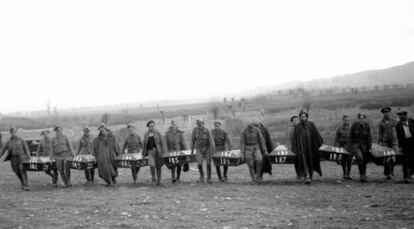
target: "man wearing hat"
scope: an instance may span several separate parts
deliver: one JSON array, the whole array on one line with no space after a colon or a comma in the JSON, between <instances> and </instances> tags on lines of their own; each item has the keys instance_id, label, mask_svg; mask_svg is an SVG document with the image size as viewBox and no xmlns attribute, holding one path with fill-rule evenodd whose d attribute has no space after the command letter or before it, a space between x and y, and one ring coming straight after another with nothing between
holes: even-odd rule
<instances>
[{"instance_id":1,"label":"man wearing hat","mask_svg":"<svg viewBox=\"0 0 414 229\"><path fill-rule=\"evenodd\" d=\"M184 132L180 130L179 129L176 124L175 121L171 121L171 125L166 132L165 137L166 135L166 141L167 151L169 152L186 150L186 146L184 138ZM178 165L172 165L171 167L172 183L179 182L180 180L181 168L181 164L176 164Z\"/></svg>"},{"instance_id":2,"label":"man wearing hat","mask_svg":"<svg viewBox=\"0 0 414 229\"><path fill-rule=\"evenodd\" d=\"M22 138L17 135L17 128L15 127L10 128L10 133L11 137L7 142L1 153L0 158L7 150L9 154L5 160L10 160L12 170L13 170L19 179L21 183L21 190L29 191L28 184L28 179L25 167L23 166L23 162L30 159L30 152L28 147L26 143Z\"/></svg>"},{"instance_id":3,"label":"man wearing hat","mask_svg":"<svg viewBox=\"0 0 414 229\"><path fill-rule=\"evenodd\" d=\"M389 107L385 107L381 109L382 116L383 114L383 119L380 121L379 126L378 144L394 149L396 152L397 148L397 142L396 131L395 126L396 128L397 121L391 117L391 108ZM384 164L384 174L386 179L391 179L394 174L394 166L391 164Z\"/></svg>"},{"instance_id":4,"label":"man wearing hat","mask_svg":"<svg viewBox=\"0 0 414 229\"><path fill-rule=\"evenodd\" d=\"M403 154L403 182L406 183L414 171L414 119L407 117L407 112L403 110L396 113L398 114L400 120L396 126L396 132L400 149Z\"/></svg>"},{"instance_id":5,"label":"man wearing hat","mask_svg":"<svg viewBox=\"0 0 414 229\"><path fill-rule=\"evenodd\" d=\"M372 137L370 127L366 120L366 115L363 113L359 113L357 116L359 121L352 124L349 132L347 144L347 148L355 155L357 160L360 176L360 182L367 182L366 176L366 172L369 154L369 150L371 149L372 145Z\"/></svg>"},{"instance_id":6,"label":"man wearing hat","mask_svg":"<svg viewBox=\"0 0 414 229\"><path fill-rule=\"evenodd\" d=\"M207 173L207 182L211 184L211 166L212 154L215 150L214 141L209 130L204 126L204 121L199 118L196 122L197 126L193 129L192 136L191 153L193 154L194 150L196 150L196 158L198 166L200 177L199 182L204 184L204 178L203 161L206 161Z\"/></svg>"},{"instance_id":7,"label":"man wearing hat","mask_svg":"<svg viewBox=\"0 0 414 229\"><path fill-rule=\"evenodd\" d=\"M93 155L93 138L90 134L90 128L87 126L86 125L83 129L84 134L83 135L79 141L79 146L78 150L77 155ZM89 169L85 170L85 175L87 182L87 184L91 184L94 183L94 179L95 169L93 168L91 169Z\"/></svg>"},{"instance_id":8,"label":"man wearing hat","mask_svg":"<svg viewBox=\"0 0 414 229\"><path fill-rule=\"evenodd\" d=\"M51 155L52 147L51 140L49 136L49 130L44 130L40 132L43 137L42 141L41 139L37 148L36 156L40 157L50 157ZM57 187L58 176L58 172L57 171L56 166L49 166L49 168L44 172L48 175L52 177L52 185L55 187Z\"/></svg>"},{"instance_id":9,"label":"man wearing hat","mask_svg":"<svg viewBox=\"0 0 414 229\"><path fill-rule=\"evenodd\" d=\"M215 127L211 132L215 145L215 151L217 152L229 150L232 150L232 144L230 139L228 136L227 132L223 129L221 128L221 124L222 125L220 121L215 121L214 124ZM216 170L218 177L218 179L222 182L224 182L228 180L227 176L228 166L223 166L223 175L222 177L221 172L220 165L216 165Z\"/></svg>"},{"instance_id":10,"label":"man wearing hat","mask_svg":"<svg viewBox=\"0 0 414 229\"><path fill-rule=\"evenodd\" d=\"M296 115L292 115L290 119L290 124L291 124L288 130L288 133L289 147L291 147L293 138L293 132L294 128L299 122L299 117ZM294 166L297 177L298 180L303 179L305 175L298 169L298 159L299 158L295 157Z\"/></svg>"},{"instance_id":11,"label":"man wearing hat","mask_svg":"<svg viewBox=\"0 0 414 229\"><path fill-rule=\"evenodd\" d=\"M70 170L69 166L66 165L66 158L68 157L75 156L74 153L71 141L70 140L67 136L62 133L62 127L58 126L55 126L54 131L55 131L55 135L52 139L52 146L51 161L55 160L55 163L58 171L64 184L63 188L67 188L71 186L70 175Z\"/></svg>"},{"instance_id":12,"label":"man wearing hat","mask_svg":"<svg viewBox=\"0 0 414 229\"><path fill-rule=\"evenodd\" d=\"M338 128L336 132L334 141L333 146L338 147L346 148L347 146L347 141L349 133L350 127L350 120L348 115L344 114L342 117L342 125ZM341 162L343 171L343 180L351 180L350 174L351 170L352 164L353 155L343 155L342 158Z\"/></svg>"},{"instance_id":13,"label":"man wearing hat","mask_svg":"<svg viewBox=\"0 0 414 229\"><path fill-rule=\"evenodd\" d=\"M128 124L127 127L129 134L127 138L126 138L122 148L121 153L126 153L131 154L140 152L142 148L142 144L140 136L135 132L135 128L132 124ZM133 180L133 183L136 184L137 180L137 175L139 171L140 167L131 167L131 172Z\"/></svg>"}]
</instances>

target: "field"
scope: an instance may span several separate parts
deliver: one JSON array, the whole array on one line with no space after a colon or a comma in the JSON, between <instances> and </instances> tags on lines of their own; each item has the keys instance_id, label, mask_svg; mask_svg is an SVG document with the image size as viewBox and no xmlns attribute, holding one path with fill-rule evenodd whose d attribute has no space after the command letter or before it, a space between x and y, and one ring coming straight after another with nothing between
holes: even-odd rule
<instances>
[{"instance_id":1,"label":"field","mask_svg":"<svg viewBox=\"0 0 414 229\"><path fill-rule=\"evenodd\" d=\"M322 162L324 176L315 180L314 184L307 186L296 181L292 165L273 166L273 176L265 175L263 185L253 186L249 184L248 173L245 165L229 168L229 183L219 183L213 173L213 184L196 184L198 173L192 164L190 171L182 175L182 182L178 184L171 184L169 169L163 168L163 186L157 187L150 183L148 166L140 170L138 184L132 185L129 170L121 168L117 186L106 188L100 179L93 185L84 185L84 172L72 170L72 187L68 189L54 188L50 185L50 179L43 172L29 172L29 192L20 191L18 183L7 162L0 165L1 178L0 183L0 228L7 228L414 228L414 180L409 184L401 184L398 180L401 176L401 166L396 167L396 180L386 181L382 180L382 168L369 163L368 172L369 183L362 184L355 180L342 183L337 180L341 175L341 168L333 162ZM358 178L356 165L352 173L354 178Z\"/></svg>"}]
</instances>

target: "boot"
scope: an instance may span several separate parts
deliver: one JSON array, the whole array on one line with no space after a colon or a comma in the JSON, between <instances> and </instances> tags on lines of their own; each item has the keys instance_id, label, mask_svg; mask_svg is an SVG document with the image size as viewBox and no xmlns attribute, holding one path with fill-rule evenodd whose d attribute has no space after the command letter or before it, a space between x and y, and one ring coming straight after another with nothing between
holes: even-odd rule
<instances>
[{"instance_id":1,"label":"boot","mask_svg":"<svg viewBox=\"0 0 414 229\"><path fill-rule=\"evenodd\" d=\"M262 170L262 165L263 165L262 161L258 160L256 162L255 160L256 170L256 180L257 184L261 184L262 178L261 176L262 172L261 174Z\"/></svg>"},{"instance_id":2,"label":"boot","mask_svg":"<svg viewBox=\"0 0 414 229\"><path fill-rule=\"evenodd\" d=\"M200 176L199 183L204 183L204 173L202 165L198 165L198 168Z\"/></svg>"},{"instance_id":3,"label":"boot","mask_svg":"<svg viewBox=\"0 0 414 229\"><path fill-rule=\"evenodd\" d=\"M206 165L207 169L207 183L212 183L211 178L211 164L208 164Z\"/></svg>"},{"instance_id":4,"label":"boot","mask_svg":"<svg viewBox=\"0 0 414 229\"><path fill-rule=\"evenodd\" d=\"M171 171L171 179L172 183L175 183L176 181L175 175L175 171L176 167L175 169L176 166L172 166Z\"/></svg>"},{"instance_id":5,"label":"boot","mask_svg":"<svg viewBox=\"0 0 414 229\"><path fill-rule=\"evenodd\" d=\"M157 176L157 186L161 186L161 168L156 168Z\"/></svg>"},{"instance_id":6,"label":"boot","mask_svg":"<svg viewBox=\"0 0 414 229\"><path fill-rule=\"evenodd\" d=\"M255 172L254 167L249 167L249 171L251 178L251 182L254 186L256 183L256 176Z\"/></svg>"},{"instance_id":7,"label":"boot","mask_svg":"<svg viewBox=\"0 0 414 229\"><path fill-rule=\"evenodd\" d=\"M219 181L224 182L223 178L222 178L220 166L216 166L216 170L218 178Z\"/></svg>"},{"instance_id":8,"label":"boot","mask_svg":"<svg viewBox=\"0 0 414 229\"><path fill-rule=\"evenodd\" d=\"M180 181L181 167L179 164L176 169L177 173L176 180L178 183Z\"/></svg>"},{"instance_id":9,"label":"boot","mask_svg":"<svg viewBox=\"0 0 414 229\"><path fill-rule=\"evenodd\" d=\"M225 182L229 181L228 180L227 176L228 166L224 166L223 177Z\"/></svg>"},{"instance_id":10,"label":"boot","mask_svg":"<svg viewBox=\"0 0 414 229\"><path fill-rule=\"evenodd\" d=\"M155 167L150 167L151 177L152 182L155 183L156 182L155 171Z\"/></svg>"}]
</instances>

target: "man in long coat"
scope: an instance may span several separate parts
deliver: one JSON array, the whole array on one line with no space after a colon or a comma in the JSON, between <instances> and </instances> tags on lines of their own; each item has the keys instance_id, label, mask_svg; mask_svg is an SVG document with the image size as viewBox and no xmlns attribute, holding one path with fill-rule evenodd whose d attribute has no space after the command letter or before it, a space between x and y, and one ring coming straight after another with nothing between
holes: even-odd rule
<instances>
[{"instance_id":1,"label":"man in long coat","mask_svg":"<svg viewBox=\"0 0 414 229\"><path fill-rule=\"evenodd\" d=\"M313 177L313 171L317 172L322 177L322 170L321 172L320 162L319 147L323 144L323 140L319 132L314 123L308 120L309 116L307 112L302 111L299 115L300 120L299 124L295 126L293 133L292 142L292 151L297 155L299 166L297 170L304 171L305 177L305 184L311 184Z\"/></svg>"},{"instance_id":2,"label":"man in long coat","mask_svg":"<svg viewBox=\"0 0 414 229\"><path fill-rule=\"evenodd\" d=\"M414 119L407 117L407 111L400 111L396 113L400 119L396 126L396 133L398 138L398 142L400 150L403 154L403 182L408 184L408 180L413 172L414 166Z\"/></svg>"}]
</instances>

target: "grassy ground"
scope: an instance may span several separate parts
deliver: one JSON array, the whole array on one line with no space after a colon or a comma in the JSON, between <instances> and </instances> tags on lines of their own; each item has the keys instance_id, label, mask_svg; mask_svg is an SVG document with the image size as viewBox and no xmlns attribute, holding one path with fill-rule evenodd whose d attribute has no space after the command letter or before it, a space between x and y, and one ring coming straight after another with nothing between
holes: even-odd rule
<instances>
[{"instance_id":1,"label":"grassy ground","mask_svg":"<svg viewBox=\"0 0 414 229\"><path fill-rule=\"evenodd\" d=\"M409 184L402 184L397 181L401 176L401 166L396 167L396 179L385 182L382 178L382 168L369 163L368 172L369 183L364 184L354 181L340 183L336 180L341 177L341 168L333 162L322 162L324 175L321 179L317 177L313 185L306 186L296 181L292 165L273 166L273 176L264 175L265 183L260 186L249 185L248 172L245 165L229 168L229 183L218 183L214 173L214 184L196 184L198 173L192 163L190 171L182 175L182 183L171 184L169 169L163 168L164 186L156 187L149 182L149 167L144 167L139 174L139 182L136 186L131 184L130 170L121 168L117 186L107 188L98 177L96 184L89 186L83 184L85 180L83 172L71 170L73 187L68 189L54 188L50 186L50 179L44 173L34 172L29 173L30 192L19 191L19 185L8 163L1 163L0 168L0 228L187 228L414 228L414 180ZM356 165L352 174L354 178L358 178Z\"/></svg>"}]
</instances>

